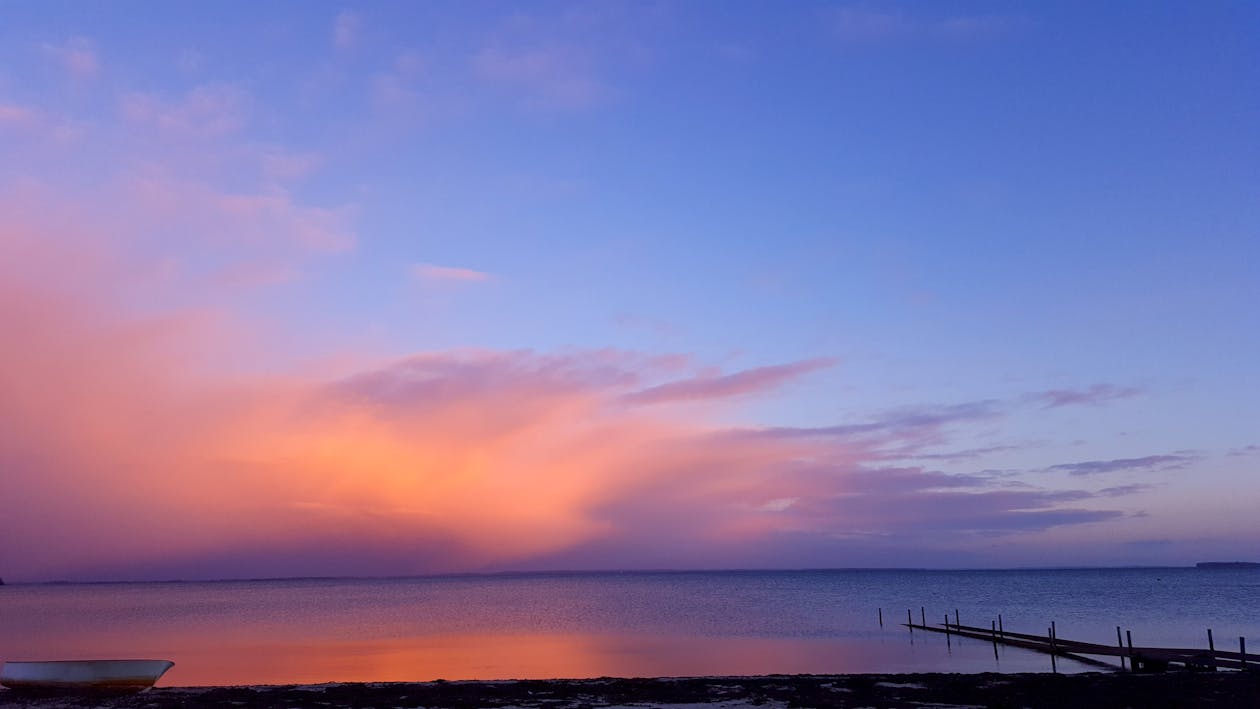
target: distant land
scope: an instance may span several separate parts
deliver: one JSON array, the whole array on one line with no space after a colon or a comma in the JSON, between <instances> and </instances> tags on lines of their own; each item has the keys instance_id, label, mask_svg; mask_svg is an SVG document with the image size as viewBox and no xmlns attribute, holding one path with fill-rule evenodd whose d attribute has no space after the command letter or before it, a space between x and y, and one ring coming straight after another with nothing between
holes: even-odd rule
<instances>
[{"instance_id":1,"label":"distant land","mask_svg":"<svg viewBox=\"0 0 1260 709\"><path fill-rule=\"evenodd\" d=\"M1260 568L1260 562L1230 561L1232 562L1198 562L1195 567L1202 569L1228 569L1251 568Z\"/></svg>"}]
</instances>

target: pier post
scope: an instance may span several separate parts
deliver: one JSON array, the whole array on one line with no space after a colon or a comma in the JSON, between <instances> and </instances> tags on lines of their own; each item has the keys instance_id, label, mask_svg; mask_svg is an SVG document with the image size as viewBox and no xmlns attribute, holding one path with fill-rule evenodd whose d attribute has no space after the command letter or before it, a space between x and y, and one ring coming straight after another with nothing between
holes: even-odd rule
<instances>
[{"instance_id":1,"label":"pier post","mask_svg":"<svg viewBox=\"0 0 1260 709\"><path fill-rule=\"evenodd\" d=\"M879 625L882 629L883 625L882 612L882 608L879 608L878 611Z\"/></svg>"},{"instance_id":2,"label":"pier post","mask_svg":"<svg viewBox=\"0 0 1260 709\"><path fill-rule=\"evenodd\" d=\"M926 626L925 607L921 606L921 625Z\"/></svg>"},{"instance_id":3,"label":"pier post","mask_svg":"<svg viewBox=\"0 0 1260 709\"><path fill-rule=\"evenodd\" d=\"M1123 651L1124 645L1121 633L1121 627L1116 625L1117 638L1118 646L1122 652ZM1121 654L1119 657L1122 670L1126 669L1125 666L1125 655Z\"/></svg>"},{"instance_id":4,"label":"pier post","mask_svg":"<svg viewBox=\"0 0 1260 709\"><path fill-rule=\"evenodd\" d=\"M1241 665L1244 670L1247 669L1247 655L1246 651L1245 638L1244 636L1239 636L1240 658Z\"/></svg>"},{"instance_id":5,"label":"pier post","mask_svg":"<svg viewBox=\"0 0 1260 709\"><path fill-rule=\"evenodd\" d=\"M998 616L998 629L1000 636L1004 639L1003 617L1000 613Z\"/></svg>"},{"instance_id":6,"label":"pier post","mask_svg":"<svg viewBox=\"0 0 1260 709\"><path fill-rule=\"evenodd\" d=\"M956 629L961 629L960 626L959 613L957 609L955 611L955 625Z\"/></svg>"},{"instance_id":7,"label":"pier post","mask_svg":"<svg viewBox=\"0 0 1260 709\"><path fill-rule=\"evenodd\" d=\"M944 623L945 631L947 642L947 648L952 648L952 644L951 637L949 630L949 620L948 613L946 613L944 619Z\"/></svg>"},{"instance_id":8,"label":"pier post","mask_svg":"<svg viewBox=\"0 0 1260 709\"><path fill-rule=\"evenodd\" d=\"M1214 671L1217 669L1215 659L1215 652L1212 628L1207 628L1209 651L1209 668Z\"/></svg>"},{"instance_id":9,"label":"pier post","mask_svg":"<svg viewBox=\"0 0 1260 709\"><path fill-rule=\"evenodd\" d=\"M907 626L909 629L911 634L913 634L912 614L910 609L907 609Z\"/></svg>"},{"instance_id":10,"label":"pier post","mask_svg":"<svg viewBox=\"0 0 1260 709\"><path fill-rule=\"evenodd\" d=\"M991 636L993 643L993 648L995 657L995 661L999 661L996 621L991 620Z\"/></svg>"},{"instance_id":11,"label":"pier post","mask_svg":"<svg viewBox=\"0 0 1260 709\"><path fill-rule=\"evenodd\" d=\"M1050 647L1050 654L1053 673L1057 674L1056 652L1054 638L1053 629L1052 627L1047 629L1047 634Z\"/></svg>"}]
</instances>

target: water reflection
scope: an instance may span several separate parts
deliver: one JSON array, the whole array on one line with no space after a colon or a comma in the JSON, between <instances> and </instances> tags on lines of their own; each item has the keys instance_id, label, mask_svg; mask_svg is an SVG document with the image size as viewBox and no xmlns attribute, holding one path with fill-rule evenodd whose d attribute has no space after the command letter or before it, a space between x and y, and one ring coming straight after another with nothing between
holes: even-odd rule
<instances>
[{"instance_id":1,"label":"water reflection","mask_svg":"<svg viewBox=\"0 0 1260 709\"><path fill-rule=\"evenodd\" d=\"M160 684L181 685L627 676L675 676L792 673L1050 671L1048 657L983 641L906 630L892 607L919 609L918 598L942 608L945 600L982 624L985 612L1004 612L1007 630L1035 630L1038 618L1058 618L1062 636L1113 643L1116 623L1169 636L1164 643L1191 646L1204 624L1257 606L1243 579L1182 573L1174 592L1146 593L1143 619L1125 619L1130 605L1106 606L1103 588L1140 586L1145 575L1131 571L1097 572L957 573L897 572L651 574L341 581L308 581L0 587L0 659L167 658L177 663ZM1228 635L1260 635L1245 624ZM1060 660L1060 672L1089 669ZM875 608L883 606L885 627L878 626ZM1028 587L1043 591L1029 601ZM1252 625L1260 614L1243 613Z\"/></svg>"}]
</instances>

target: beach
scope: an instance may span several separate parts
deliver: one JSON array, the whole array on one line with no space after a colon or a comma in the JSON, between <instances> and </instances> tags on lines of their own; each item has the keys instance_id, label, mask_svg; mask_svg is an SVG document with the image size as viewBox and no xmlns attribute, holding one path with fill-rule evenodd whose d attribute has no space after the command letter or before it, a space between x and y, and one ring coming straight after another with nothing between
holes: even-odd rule
<instances>
[{"instance_id":1,"label":"beach","mask_svg":"<svg viewBox=\"0 0 1260 709\"><path fill-rule=\"evenodd\" d=\"M560 679L552 680L359 683L157 688L138 694L116 696L100 695L34 696L0 689L0 705L28 709L69 709L83 707L142 707L146 709L232 707L247 709L270 707L329 707L353 709L392 707L524 709L528 708L571 709L634 707L690 708L799 707L1000 707L1100 709L1122 707L1254 707L1260 694L1260 672L1176 673L1161 674L1087 673L1068 675L1044 673L779 675L747 677Z\"/></svg>"}]
</instances>

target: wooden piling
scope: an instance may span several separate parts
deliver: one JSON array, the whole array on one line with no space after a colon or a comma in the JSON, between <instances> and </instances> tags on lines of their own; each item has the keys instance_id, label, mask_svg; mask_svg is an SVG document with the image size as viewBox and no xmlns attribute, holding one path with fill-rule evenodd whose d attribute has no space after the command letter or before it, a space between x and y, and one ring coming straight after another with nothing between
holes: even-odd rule
<instances>
[{"instance_id":1,"label":"wooden piling","mask_svg":"<svg viewBox=\"0 0 1260 709\"><path fill-rule=\"evenodd\" d=\"M949 618L947 612L944 617L944 625L947 642L947 648L952 648L952 644L951 637L949 630Z\"/></svg>"},{"instance_id":2,"label":"wooden piling","mask_svg":"<svg viewBox=\"0 0 1260 709\"><path fill-rule=\"evenodd\" d=\"M882 628L884 624L883 625L882 612L882 607L878 609L879 626Z\"/></svg>"},{"instance_id":3,"label":"wooden piling","mask_svg":"<svg viewBox=\"0 0 1260 709\"><path fill-rule=\"evenodd\" d=\"M1003 618L1000 613L997 618L999 635L1005 639L1005 634L1003 626Z\"/></svg>"},{"instance_id":4,"label":"wooden piling","mask_svg":"<svg viewBox=\"0 0 1260 709\"><path fill-rule=\"evenodd\" d=\"M957 609L955 611L955 625L956 627L960 627L959 613Z\"/></svg>"},{"instance_id":5,"label":"wooden piling","mask_svg":"<svg viewBox=\"0 0 1260 709\"><path fill-rule=\"evenodd\" d=\"M1239 636L1240 657L1242 669L1247 669L1247 655L1246 651L1245 638L1244 636Z\"/></svg>"},{"instance_id":6,"label":"wooden piling","mask_svg":"<svg viewBox=\"0 0 1260 709\"><path fill-rule=\"evenodd\" d=\"M1125 631L1128 648L1128 654L1130 667L1130 671L1137 671L1139 666L1133 653L1133 646L1131 633L1130 629Z\"/></svg>"},{"instance_id":7,"label":"wooden piling","mask_svg":"<svg viewBox=\"0 0 1260 709\"><path fill-rule=\"evenodd\" d=\"M913 634L912 614L910 609L907 609L907 627L909 627L911 635Z\"/></svg>"},{"instance_id":8,"label":"wooden piling","mask_svg":"<svg viewBox=\"0 0 1260 709\"><path fill-rule=\"evenodd\" d=\"M921 606L921 625L927 626L926 625L925 607Z\"/></svg>"},{"instance_id":9,"label":"wooden piling","mask_svg":"<svg viewBox=\"0 0 1260 709\"><path fill-rule=\"evenodd\" d=\"M1047 636L1050 648L1050 655L1052 667L1052 673L1057 674L1056 649L1055 647L1054 636L1052 628L1047 628Z\"/></svg>"},{"instance_id":10,"label":"wooden piling","mask_svg":"<svg viewBox=\"0 0 1260 709\"><path fill-rule=\"evenodd\" d=\"M993 648L995 657L995 661L1000 661L998 650L996 622L991 620L991 634L993 642Z\"/></svg>"},{"instance_id":11,"label":"wooden piling","mask_svg":"<svg viewBox=\"0 0 1260 709\"><path fill-rule=\"evenodd\" d=\"M1117 637L1117 641L1119 649L1123 652L1124 645L1121 633L1121 627L1116 625ZM1121 670L1125 670L1125 657L1122 653L1119 657L1120 659Z\"/></svg>"}]
</instances>

